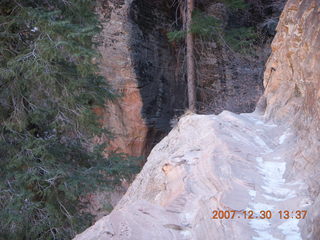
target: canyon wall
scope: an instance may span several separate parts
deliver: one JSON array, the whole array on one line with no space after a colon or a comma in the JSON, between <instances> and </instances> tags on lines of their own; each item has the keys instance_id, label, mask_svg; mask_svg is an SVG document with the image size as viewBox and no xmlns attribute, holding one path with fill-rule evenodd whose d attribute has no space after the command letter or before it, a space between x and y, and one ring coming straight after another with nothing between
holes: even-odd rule
<instances>
[{"instance_id":1,"label":"canyon wall","mask_svg":"<svg viewBox=\"0 0 320 240\"><path fill-rule=\"evenodd\" d=\"M265 92L259 103L255 112L250 114L236 114L225 111L218 115L201 115L191 114L183 116L174 128L152 151L144 167L111 214L101 219L93 226L77 236L75 240L130 239L240 239L319 239L320 193L319 178L319 153L320 69L320 18L320 2L316 0L288 0L277 28L277 34L272 44L272 54L267 64L264 78ZM303 209L308 210L307 219L280 219L276 217L269 219L244 219L242 212L249 208L256 212L270 209L275 211L288 209L294 211ZM213 210L231 210L236 212L236 219L211 219Z\"/></svg>"},{"instance_id":2,"label":"canyon wall","mask_svg":"<svg viewBox=\"0 0 320 240\"><path fill-rule=\"evenodd\" d=\"M281 17L281 22L277 28L277 34L272 44L272 54L266 66L266 70L264 75L265 95L259 102L266 107L265 113L265 117L293 127L298 138L294 144L294 149L292 152L293 163L292 161L291 170L287 172L289 177L299 176L307 182L314 201L313 207L309 211L308 219L305 230L305 235L310 234L304 239L319 239L320 228L318 227L320 219L320 197L319 192L320 186L319 182L320 176L319 172L320 166L320 68L320 3L318 0L288 1L286 8Z\"/></svg>"},{"instance_id":3,"label":"canyon wall","mask_svg":"<svg viewBox=\"0 0 320 240\"><path fill-rule=\"evenodd\" d=\"M166 36L168 25L172 23L174 14L166 1L154 1L138 0L116 1L106 0L101 2L98 11L103 22L103 31L100 37L102 44L99 49L102 56L101 67L102 73L119 93L122 96L113 103L108 104L108 109L101 109L96 112L103 116L103 124L113 132L115 138L111 143L111 148L128 154L132 156L144 156L148 154L153 146L170 130L170 120L174 115L183 113L186 104L185 93L185 82L175 79L175 68L176 60Z\"/></svg>"},{"instance_id":4,"label":"canyon wall","mask_svg":"<svg viewBox=\"0 0 320 240\"><path fill-rule=\"evenodd\" d=\"M179 70L174 47L168 40L167 34L171 24L176 21L176 11L172 6L172 1L152 0L133 0L130 6L129 16L128 20L132 22L130 41L131 56L136 74L141 97L143 105L140 113L145 122L148 127L148 134L146 138L145 153L148 154L153 146L157 143L171 130L170 121L175 115L181 115L185 110L187 104L186 93L186 81L175 72Z\"/></svg>"},{"instance_id":5,"label":"canyon wall","mask_svg":"<svg viewBox=\"0 0 320 240\"><path fill-rule=\"evenodd\" d=\"M102 73L112 85L122 96L113 103L108 104L108 109L98 109L97 113L103 116L103 124L113 132L115 137L111 144L110 148L134 156L147 156L154 145L160 141L171 129L171 122L185 112L187 104L186 91L185 67L184 60L185 54L183 41L170 43L167 37L168 32L175 30L172 26L181 27L178 19L179 13L176 1L166 0L128 0L124 1L106 0L101 0L98 8L98 12L103 22L103 31L100 37L101 45L99 49L102 56L101 67ZM264 62L269 53L269 43L259 47L260 57L245 57L230 50L228 46L222 44L214 37L201 42L199 37L196 43L196 50L198 110L201 113L219 113L224 110L228 110L239 113L253 111L257 101L263 92L262 75ZM224 4L207 1L200 1L198 7L208 15L220 19L224 24L225 28L236 23L238 28L250 24L260 25L267 18L276 19L281 8L277 5L272 8L274 0L269 0L257 4L262 8L257 13L254 3L250 9L243 11L230 12Z\"/></svg>"},{"instance_id":6,"label":"canyon wall","mask_svg":"<svg viewBox=\"0 0 320 240\"><path fill-rule=\"evenodd\" d=\"M261 101L265 101L266 106L265 115L268 119L272 119L289 124L293 124L301 138L310 142L309 146L314 146L320 140L314 137L319 133L320 113L320 70L319 66L320 54L319 50L320 44L320 36L319 32L320 14L319 1L315 0L307 1L289 1L284 12L281 17L281 23L277 28L277 34L272 44L272 54L267 63L264 76L265 94Z\"/></svg>"},{"instance_id":7,"label":"canyon wall","mask_svg":"<svg viewBox=\"0 0 320 240\"><path fill-rule=\"evenodd\" d=\"M198 104L198 112L206 114L210 113L218 114L225 110L237 113L252 112L255 108L257 102L263 93L264 88L262 83L263 79L264 65L271 52L270 43L275 34L274 30L281 12L284 4L283 0L273 0L261 1L248 1L248 5L245 9L236 10L228 8L228 5L214 1L203 1L199 6L207 15L216 18L222 23L223 33L215 32L213 36L209 38L201 37L196 40L195 49L197 57L196 66L197 66ZM228 40L231 36L238 43L242 42L243 45L239 44L237 48L231 44ZM244 35L250 28L256 34L247 39ZM237 36L233 35L235 31Z\"/></svg>"},{"instance_id":8,"label":"canyon wall","mask_svg":"<svg viewBox=\"0 0 320 240\"><path fill-rule=\"evenodd\" d=\"M121 96L121 98L112 103L108 104L108 109L100 109L96 112L103 117L103 125L109 129L113 134L115 138L111 143L111 149L115 150L135 156L139 156L143 154L145 143L145 139L148 132L148 129L140 113L143 105L138 86L138 83L131 56L130 46L131 24L127 19L128 7L129 3L125 1L101 1L98 11L103 23L103 31L99 39L102 44L99 48L102 57L100 65L101 67L101 72L107 79L112 86Z\"/></svg>"}]
</instances>

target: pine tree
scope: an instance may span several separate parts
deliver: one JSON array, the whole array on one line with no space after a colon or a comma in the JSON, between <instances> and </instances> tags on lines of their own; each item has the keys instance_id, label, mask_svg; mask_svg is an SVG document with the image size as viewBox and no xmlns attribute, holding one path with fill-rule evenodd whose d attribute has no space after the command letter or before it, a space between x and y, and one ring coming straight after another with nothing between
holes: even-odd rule
<instances>
[{"instance_id":1,"label":"pine tree","mask_svg":"<svg viewBox=\"0 0 320 240\"><path fill-rule=\"evenodd\" d=\"M186 61L187 90L188 92L188 107L192 112L196 112L196 73L195 69L194 38L195 35L203 35L212 34L214 28L218 28L217 20L215 18L203 15L199 15L199 11L195 9L195 0L189 0L185 1L179 1L180 9L181 19L183 27L182 30L174 31L168 33L168 37L169 41L174 41L178 40L185 39Z\"/></svg>"},{"instance_id":2,"label":"pine tree","mask_svg":"<svg viewBox=\"0 0 320 240\"><path fill-rule=\"evenodd\" d=\"M196 88L197 88L196 84L195 55L195 46L194 41L196 37L211 38L216 38L218 41L223 40L223 44L227 43L231 45L230 49L233 48L238 51L248 45L253 41L254 33L251 29L243 28L241 33L246 33L245 37L233 34L239 30L227 31L223 34L222 24L219 20L212 16L206 14L195 7L199 1L195 0L188 0L184 1L180 0L176 2L180 13L180 20L182 24L182 29L169 32L167 35L169 41L172 42L183 40L185 40L185 46L184 44L186 59L186 72L189 109L194 112L196 111ZM217 2L223 2L231 11L236 11L247 8L248 6L244 0L217 0ZM238 41L240 37L242 41Z\"/></svg>"},{"instance_id":3,"label":"pine tree","mask_svg":"<svg viewBox=\"0 0 320 240\"><path fill-rule=\"evenodd\" d=\"M70 239L75 233L84 229L90 224L90 216L81 212L84 203L78 200L81 196L99 185L113 186L119 179L129 177L136 168L128 158L120 154L105 158L103 153L105 146L96 146L92 144L92 138L97 135L108 134L107 129L102 129L98 122L98 118L91 110L97 107L105 107L105 103L117 97L104 78L98 74L98 66L91 60L99 57L95 49L96 43L94 38L102 28L94 11L96 1L88 0L1 0L0 11L0 159L0 239L30 240L41 239Z\"/></svg>"}]
</instances>

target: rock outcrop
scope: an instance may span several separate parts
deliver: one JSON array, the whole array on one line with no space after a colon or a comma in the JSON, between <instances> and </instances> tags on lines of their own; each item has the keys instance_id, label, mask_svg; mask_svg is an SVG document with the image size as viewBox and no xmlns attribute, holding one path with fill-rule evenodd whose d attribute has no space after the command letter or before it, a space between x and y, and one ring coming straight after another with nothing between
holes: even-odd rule
<instances>
[{"instance_id":1,"label":"rock outcrop","mask_svg":"<svg viewBox=\"0 0 320 240\"><path fill-rule=\"evenodd\" d=\"M175 74L176 59L166 36L168 25L172 23L174 14L165 1L130 0L124 1L105 0L100 2L98 12L103 22L103 31L100 37L102 44L99 49L103 59L100 64L102 73L111 84L122 96L113 103L108 103L108 109L101 109L97 111L103 118L103 125L109 128L114 134L115 138L111 143L111 149L134 156L144 156L148 154L153 146L171 129L170 122L174 115L181 115L186 105L185 92L185 81L176 81Z\"/></svg>"},{"instance_id":2,"label":"rock outcrop","mask_svg":"<svg viewBox=\"0 0 320 240\"><path fill-rule=\"evenodd\" d=\"M218 114L225 110L237 113L246 113L254 111L256 104L263 93L263 78L264 66L271 52L270 44L275 34L275 28L279 17L285 2L284 0L247 0L248 7L239 11L229 10L228 5L215 1L196 1L202 3L199 7L209 16L217 18L222 24L224 31L224 40L218 37L206 38L197 38L195 50L197 55L198 105L199 113L211 113ZM246 39L246 31L254 29L254 35ZM238 47L235 43L229 39L237 39Z\"/></svg>"},{"instance_id":3,"label":"rock outcrop","mask_svg":"<svg viewBox=\"0 0 320 240\"><path fill-rule=\"evenodd\" d=\"M131 26L129 21L127 21L128 5L125 1L102 1L98 11L103 21L103 31L100 37L102 44L99 48L102 58L100 65L101 67L101 72L115 89L123 96L115 102L108 104L108 109L98 109L97 113L103 117L103 125L110 129L116 138L111 142L110 148L134 156L142 156L145 148L145 140L148 132L148 128L140 113L143 105L138 85L137 77L131 57L130 44Z\"/></svg>"},{"instance_id":4,"label":"rock outcrop","mask_svg":"<svg viewBox=\"0 0 320 240\"><path fill-rule=\"evenodd\" d=\"M320 2L316 0L297 1L288 1L286 8L281 17L281 23L277 28L277 34L272 44L272 54L267 64L264 77L265 93L265 98L261 98L261 103L266 104L265 117L292 127L295 131L297 139L292 150L292 160L290 168L288 172L289 177L298 176L308 182L309 190L315 203L310 208L306 226L304 230L307 237L303 239L319 239L320 229L318 225L320 218L319 174L320 164L319 158L320 154L320 74Z\"/></svg>"},{"instance_id":5,"label":"rock outcrop","mask_svg":"<svg viewBox=\"0 0 320 240\"><path fill-rule=\"evenodd\" d=\"M168 32L175 30L174 25L179 28L181 24L176 18L179 13L177 1L171 0L123 0L119 1L111 0L100 0L98 11L103 22L103 31L101 35L101 41L100 52L102 56L101 67L101 72L113 86L117 90L122 94L122 98L113 103L108 103L109 109L98 109L97 113L103 116L103 125L108 127L114 133L115 138L111 143L111 149L137 156L147 156L154 145L160 141L171 129L171 120L183 114L187 104L186 91L185 66L184 62L185 54L183 40L179 43L169 43L167 36ZM253 110L263 90L262 78L263 66L270 49L269 44L262 48L260 52L264 52L259 60L253 57L244 59L240 54L236 54L214 38L203 41L197 40L196 46L197 52L198 110L202 113L219 113L223 110L229 110L235 112L249 112ZM224 4L210 1L198 1L199 7L209 15L221 19L227 25L246 26L250 23L259 25L267 17L276 19L280 6L271 7L270 14L263 13L263 9L269 8L275 0L269 0L258 3L262 10L254 15L251 8L240 14L230 13Z\"/></svg>"},{"instance_id":6,"label":"rock outcrop","mask_svg":"<svg viewBox=\"0 0 320 240\"><path fill-rule=\"evenodd\" d=\"M255 236L259 239L282 239L284 233L296 236L299 230L295 221L285 220L279 221L277 210L287 209L291 210L304 209L310 202L306 189L307 186L296 179L286 182L283 177L287 162L290 158L288 148L295 139L289 129L268 123L264 123L262 117L257 114L247 114L237 115L226 111L217 116L191 115L183 117L175 128L152 151L145 166L116 208L110 215L101 219L92 227L76 238L77 240L128 239L220 239L251 239ZM256 213L261 210L274 210L274 217L277 221L257 219L250 220L244 219L240 212L250 208ZM233 210L237 212L235 219L220 220L216 219L211 219L213 210ZM291 230L285 226L290 221Z\"/></svg>"},{"instance_id":7,"label":"rock outcrop","mask_svg":"<svg viewBox=\"0 0 320 240\"><path fill-rule=\"evenodd\" d=\"M225 111L218 115L184 115L174 128L152 151L145 166L111 214L101 219L83 233L77 236L76 240L137 239L244 239L268 240L277 239L319 239L320 201L319 171L320 141L319 137L320 115L320 2L316 0L289 0L282 14L272 46L272 54L267 64L264 81L266 90L255 112L250 114L236 114ZM291 213L300 210L308 210L306 219L298 219L292 214L289 219L280 219L279 210L287 210ZM214 210L235 211L235 219L212 219ZM273 214L270 219L258 219L261 210L265 211L270 210ZM244 211L254 210L253 219L245 219Z\"/></svg>"}]
</instances>

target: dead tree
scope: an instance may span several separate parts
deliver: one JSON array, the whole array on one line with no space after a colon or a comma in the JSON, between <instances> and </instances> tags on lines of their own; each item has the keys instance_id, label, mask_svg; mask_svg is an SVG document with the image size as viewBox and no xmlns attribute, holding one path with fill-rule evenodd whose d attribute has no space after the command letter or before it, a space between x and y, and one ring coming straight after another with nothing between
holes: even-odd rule
<instances>
[{"instance_id":1,"label":"dead tree","mask_svg":"<svg viewBox=\"0 0 320 240\"><path fill-rule=\"evenodd\" d=\"M194 0L187 0L187 4L186 25L187 34L186 39L186 44L187 66L187 78L188 94L188 98L189 108L192 112L196 111L196 92L195 73L194 52L194 38L191 30L192 20L192 15L194 8Z\"/></svg>"}]
</instances>

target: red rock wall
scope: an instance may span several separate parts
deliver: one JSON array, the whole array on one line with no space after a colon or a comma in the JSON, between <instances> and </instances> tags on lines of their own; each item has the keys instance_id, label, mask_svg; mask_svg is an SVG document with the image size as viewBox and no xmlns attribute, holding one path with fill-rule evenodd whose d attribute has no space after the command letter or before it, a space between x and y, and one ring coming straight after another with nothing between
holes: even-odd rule
<instances>
[{"instance_id":1,"label":"red rock wall","mask_svg":"<svg viewBox=\"0 0 320 240\"><path fill-rule=\"evenodd\" d=\"M134 156L140 156L144 154L145 144L145 140L147 135L148 129L141 115L142 105L142 101L138 87L138 82L131 58L130 43L131 25L127 18L128 14L128 8L129 4L123 2L109 1L103 1L100 8L98 10L104 23L103 26L103 31L100 37L102 44L99 49L102 56L101 67L102 73L111 84L122 96L113 103L108 103L108 109L101 110L100 114L103 114L103 125L112 131L115 137L111 144L111 149Z\"/></svg>"},{"instance_id":2,"label":"red rock wall","mask_svg":"<svg viewBox=\"0 0 320 240\"><path fill-rule=\"evenodd\" d=\"M99 111L103 118L103 124L113 132L115 138L111 143L111 149L134 156L146 156L154 145L171 130L170 121L177 112L183 113L186 102L185 95L185 81L176 81L175 53L168 41L166 34L173 20L174 12L165 1L131 0L127 1L101 0L98 11L104 23L101 38L102 45L99 50L102 56L101 67L102 73L106 78L122 95L114 104L108 103L108 109Z\"/></svg>"}]
</instances>

